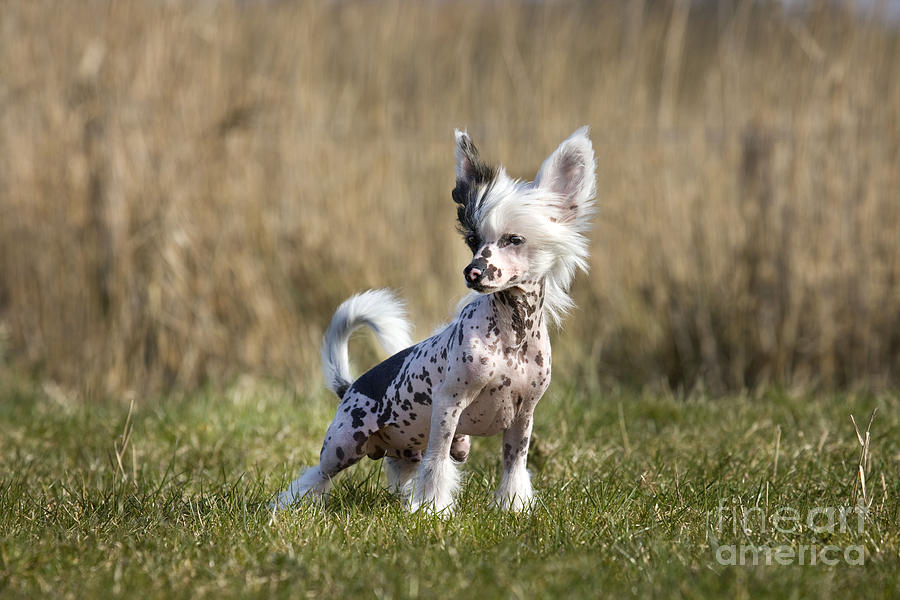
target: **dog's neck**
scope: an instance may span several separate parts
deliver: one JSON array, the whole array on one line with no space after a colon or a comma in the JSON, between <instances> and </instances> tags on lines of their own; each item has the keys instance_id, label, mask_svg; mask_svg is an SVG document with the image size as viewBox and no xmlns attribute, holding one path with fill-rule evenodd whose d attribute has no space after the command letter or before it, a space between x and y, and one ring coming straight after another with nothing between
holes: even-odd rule
<instances>
[{"instance_id":1,"label":"dog's neck","mask_svg":"<svg viewBox=\"0 0 900 600\"><path fill-rule=\"evenodd\" d=\"M516 286L491 294L491 307L500 330L500 337L504 339L507 346L518 347L526 340L530 332L539 330L543 321L543 310L545 294L545 281L543 279L534 281L519 281Z\"/></svg>"}]
</instances>

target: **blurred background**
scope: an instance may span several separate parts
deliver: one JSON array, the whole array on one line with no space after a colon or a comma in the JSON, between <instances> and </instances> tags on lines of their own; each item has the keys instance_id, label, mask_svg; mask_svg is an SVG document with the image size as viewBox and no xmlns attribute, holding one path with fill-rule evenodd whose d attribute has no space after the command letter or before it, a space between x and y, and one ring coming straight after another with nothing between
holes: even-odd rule
<instances>
[{"instance_id":1,"label":"blurred background","mask_svg":"<svg viewBox=\"0 0 900 600\"><path fill-rule=\"evenodd\" d=\"M135 391L154 394L228 382L241 375L277 378L305 390L320 386L318 342L337 303L368 287L394 287L408 300L420 339L445 318L465 291L461 271L469 255L455 231L453 128L467 128L488 161L503 163L512 175L532 179L542 159L578 126L590 124L598 165L598 203L589 276L578 275L573 292L579 306L555 337L555 374L586 385L661 386L717 392L775 384L822 388L896 385L900 376L900 57L896 2L726 2L274 1L4 1L0 18L0 373L51 381L89 397ZM377 356L356 343L359 368Z\"/></svg>"}]
</instances>

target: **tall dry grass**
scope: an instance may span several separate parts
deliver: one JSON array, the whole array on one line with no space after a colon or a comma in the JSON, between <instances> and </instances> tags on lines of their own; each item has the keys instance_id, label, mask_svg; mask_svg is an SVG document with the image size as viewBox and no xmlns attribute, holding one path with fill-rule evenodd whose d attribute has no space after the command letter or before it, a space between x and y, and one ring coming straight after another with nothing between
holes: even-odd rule
<instances>
[{"instance_id":1,"label":"tall dry grass","mask_svg":"<svg viewBox=\"0 0 900 600\"><path fill-rule=\"evenodd\" d=\"M789 15L773 5L745 1L700 4L621 2L168 2L7 0L0 11L0 347L6 363L78 388L86 394L188 387L248 372L315 384L317 341L335 305L350 293L371 286L396 286L409 299L421 333L446 314L463 290L464 247L454 234L452 128L467 127L487 156L502 160L513 174L531 178L543 157L577 126L590 123L597 156L600 211L593 236L592 272L574 285L580 307L557 337L557 372L581 379L733 388L771 382L802 384L897 383L900 370L900 49L896 29L877 18L824 3Z\"/></svg>"}]
</instances>

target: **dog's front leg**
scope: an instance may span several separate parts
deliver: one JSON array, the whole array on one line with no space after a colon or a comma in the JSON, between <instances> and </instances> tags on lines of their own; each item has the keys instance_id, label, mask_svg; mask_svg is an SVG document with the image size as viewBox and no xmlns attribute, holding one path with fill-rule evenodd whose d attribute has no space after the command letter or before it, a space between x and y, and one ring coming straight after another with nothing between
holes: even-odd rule
<instances>
[{"instance_id":1,"label":"dog's front leg","mask_svg":"<svg viewBox=\"0 0 900 600\"><path fill-rule=\"evenodd\" d=\"M445 386L435 394L433 400L431 422L428 446L416 476L412 483L412 492L409 499L409 507L411 511L423 510L438 513L451 511L459 477L456 466L450 456L450 451L461 413L468 404L469 394L465 394L466 390L452 390Z\"/></svg>"},{"instance_id":2,"label":"dog's front leg","mask_svg":"<svg viewBox=\"0 0 900 600\"><path fill-rule=\"evenodd\" d=\"M503 432L503 470L501 482L496 493L495 502L500 509L516 512L526 510L531 507L533 500L533 490L530 479L530 475L526 468L528 450L533 422L533 413L529 411L519 415L509 428Z\"/></svg>"}]
</instances>

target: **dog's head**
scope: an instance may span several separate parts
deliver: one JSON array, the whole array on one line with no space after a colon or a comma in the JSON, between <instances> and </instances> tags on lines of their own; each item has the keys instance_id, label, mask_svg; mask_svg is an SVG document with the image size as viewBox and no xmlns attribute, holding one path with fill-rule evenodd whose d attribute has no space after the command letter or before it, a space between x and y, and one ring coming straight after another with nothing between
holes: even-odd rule
<instances>
[{"instance_id":1,"label":"dog's head","mask_svg":"<svg viewBox=\"0 0 900 600\"><path fill-rule=\"evenodd\" d=\"M577 268L586 268L588 246L585 234L588 229L595 189L595 170L593 149L585 126L566 139L544 162L532 183L511 179L502 167L494 168L482 161L474 144L465 132L456 131L456 186L452 194L457 206L459 229L473 254L472 262L463 270L467 287L482 293L491 293L516 286L517 282L546 280L564 295Z\"/></svg>"}]
</instances>

